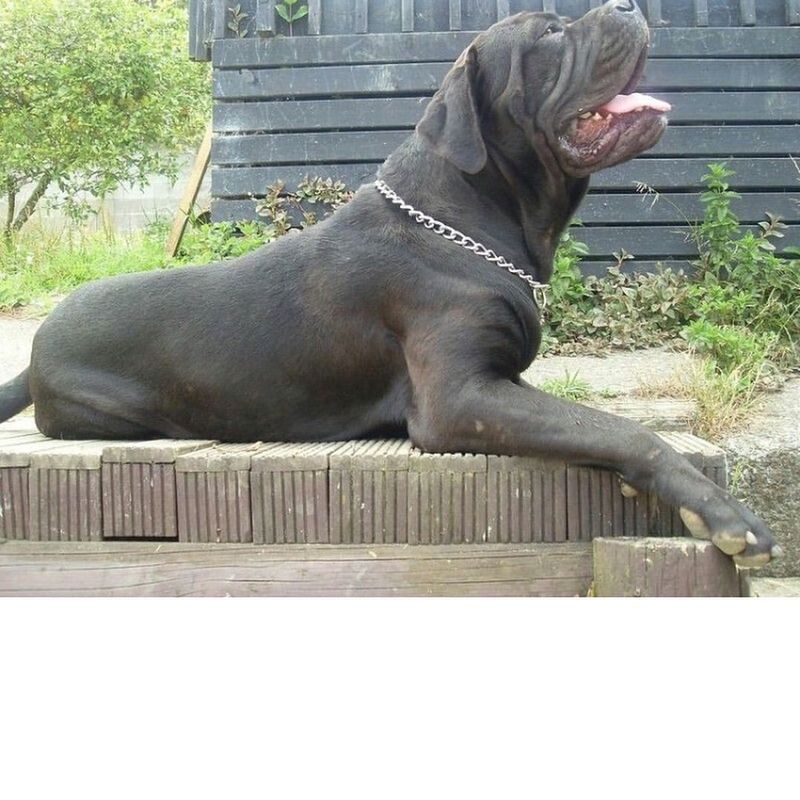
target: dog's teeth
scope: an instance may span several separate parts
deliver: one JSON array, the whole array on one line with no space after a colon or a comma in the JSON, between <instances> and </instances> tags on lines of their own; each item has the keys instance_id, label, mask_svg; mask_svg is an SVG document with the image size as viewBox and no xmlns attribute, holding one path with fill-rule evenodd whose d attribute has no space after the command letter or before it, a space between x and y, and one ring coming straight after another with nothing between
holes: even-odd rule
<instances>
[{"instance_id":1,"label":"dog's teeth","mask_svg":"<svg viewBox=\"0 0 800 800\"><path fill-rule=\"evenodd\" d=\"M592 117L593 120L598 121L603 119L601 115L597 112L595 112Z\"/></svg>"},{"instance_id":2,"label":"dog's teeth","mask_svg":"<svg viewBox=\"0 0 800 800\"><path fill-rule=\"evenodd\" d=\"M579 115L580 120L581 119L588 119L592 117L592 112L584 112Z\"/></svg>"}]
</instances>

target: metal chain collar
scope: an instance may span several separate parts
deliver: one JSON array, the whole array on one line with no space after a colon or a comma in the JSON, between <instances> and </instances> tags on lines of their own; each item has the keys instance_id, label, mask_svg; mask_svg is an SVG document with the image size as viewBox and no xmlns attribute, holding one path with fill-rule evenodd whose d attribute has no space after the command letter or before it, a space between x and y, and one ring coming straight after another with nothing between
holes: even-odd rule
<instances>
[{"instance_id":1,"label":"metal chain collar","mask_svg":"<svg viewBox=\"0 0 800 800\"><path fill-rule=\"evenodd\" d=\"M374 184L378 192L388 200L405 212L415 221L421 224L427 229L432 231L493 263L525 281L531 287L534 301L539 308L540 312L544 312L547 302L546 290L550 285L539 282L509 261L470 237L455 229L416 209L401 198L384 181L378 180Z\"/></svg>"}]
</instances>

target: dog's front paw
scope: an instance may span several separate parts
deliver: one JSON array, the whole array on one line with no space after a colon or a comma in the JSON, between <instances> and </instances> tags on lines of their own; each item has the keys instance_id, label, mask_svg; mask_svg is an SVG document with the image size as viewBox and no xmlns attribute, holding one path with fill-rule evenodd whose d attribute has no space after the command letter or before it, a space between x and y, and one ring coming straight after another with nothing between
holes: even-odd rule
<instances>
[{"instance_id":1,"label":"dog's front paw","mask_svg":"<svg viewBox=\"0 0 800 800\"><path fill-rule=\"evenodd\" d=\"M766 524L739 502L727 495L723 498L717 498L706 508L697 511L686 507L680 507L680 516L692 535L701 539L709 539L723 552L733 557L737 566L748 568L757 568L765 566L771 560L780 556L781 552Z\"/></svg>"}]
</instances>

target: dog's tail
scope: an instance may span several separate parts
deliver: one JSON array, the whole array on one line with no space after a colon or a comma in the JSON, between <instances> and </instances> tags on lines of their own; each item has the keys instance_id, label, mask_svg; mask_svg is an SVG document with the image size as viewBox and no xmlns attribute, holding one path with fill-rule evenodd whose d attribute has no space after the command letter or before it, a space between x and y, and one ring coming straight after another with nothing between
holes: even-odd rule
<instances>
[{"instance_id":1,"label":"dog's tail","mask_svg":"<svg viewBox=\"0 0 800 800\"><path fill-rule=\"evenodd\" d=\"M29 387L28 378L28 369L9 382L0 386L0 422L4 421L15 415L27 407L32 403L32 398Z\"/></svg>"}]
</instances>

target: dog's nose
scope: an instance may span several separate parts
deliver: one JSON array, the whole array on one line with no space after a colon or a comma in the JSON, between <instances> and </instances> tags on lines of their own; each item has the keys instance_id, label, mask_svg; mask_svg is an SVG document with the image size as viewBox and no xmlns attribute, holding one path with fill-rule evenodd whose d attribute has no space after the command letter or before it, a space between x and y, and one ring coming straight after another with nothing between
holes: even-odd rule
<instances>
[{"instance_id":1,"label":"dog's nose","mask_svg":"<svg viewBox=\"0 0 800 800\"><path fill-rule=\"evenodd\" d=\"M624 2L617 2L615 5L615 10L626 13L634 12L638 10L638 6L634 0L624 0Z\"/></svg>"}]
</instances>

